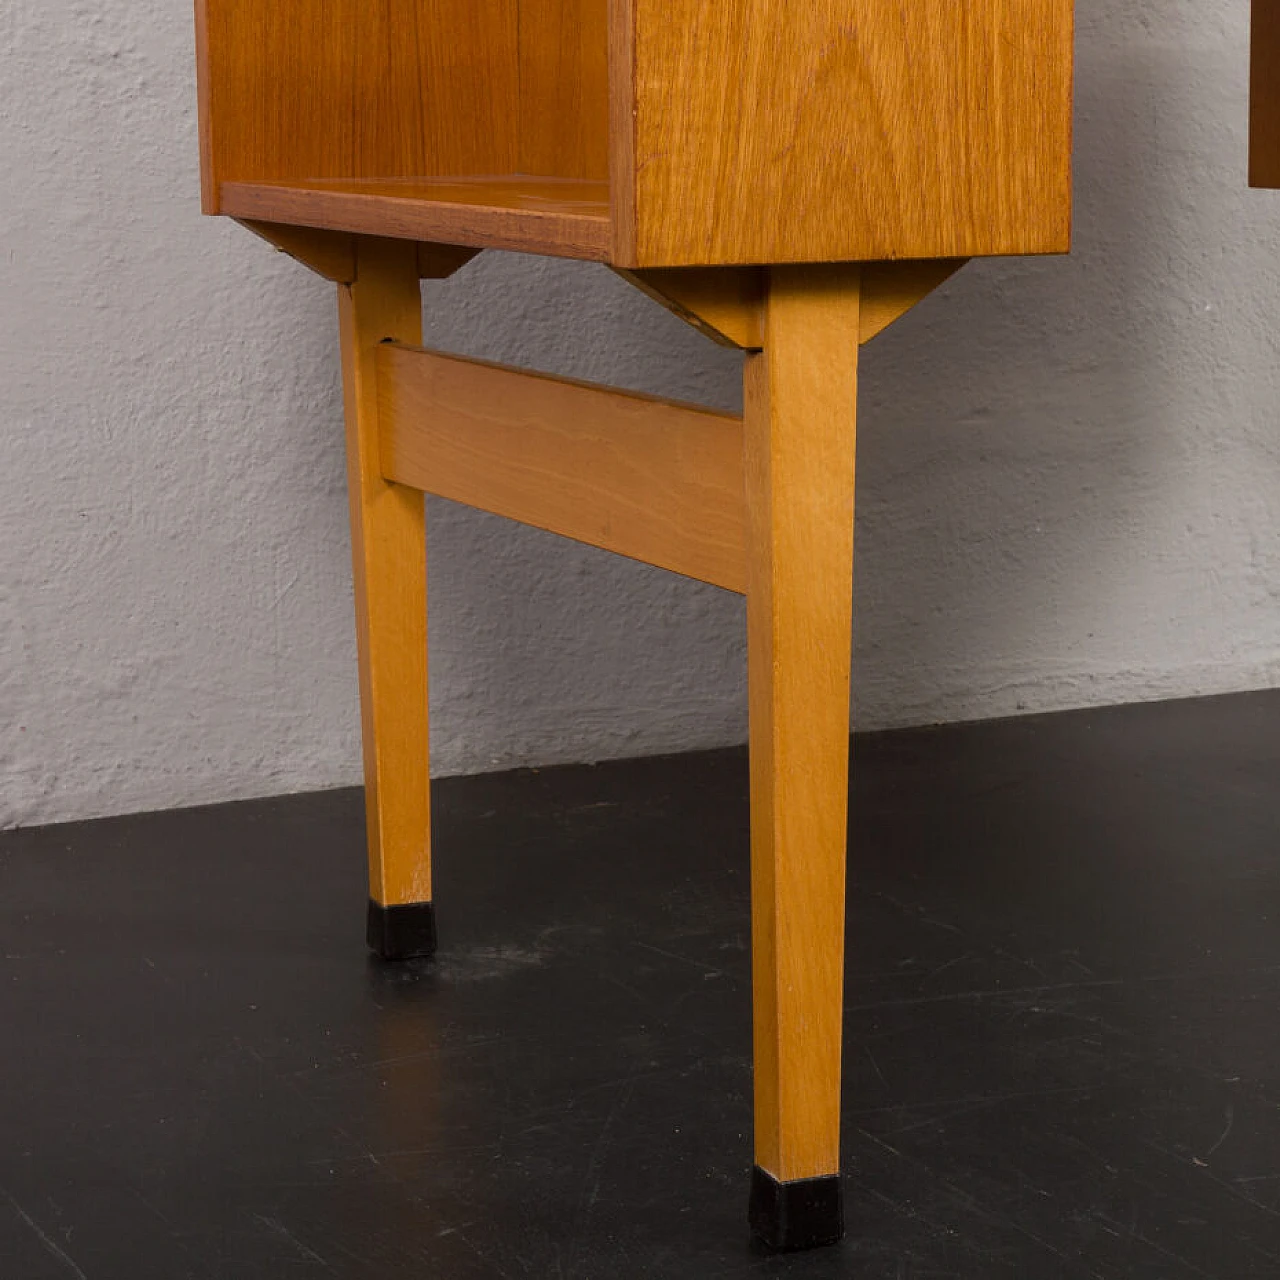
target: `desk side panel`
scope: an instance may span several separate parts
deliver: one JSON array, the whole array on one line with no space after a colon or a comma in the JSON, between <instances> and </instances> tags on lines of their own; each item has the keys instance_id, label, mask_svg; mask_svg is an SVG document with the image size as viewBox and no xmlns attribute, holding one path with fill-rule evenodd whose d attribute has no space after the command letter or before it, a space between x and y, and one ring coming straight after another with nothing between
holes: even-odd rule
<instances>
[{"instance_id":1,"label":"desk side panel","mask_svg":"<svg viewBox=\"0 0 1280 1280\"><path fill-rule=\"evenodd\" d=\"M216 212L221 182L340 178L378 178L515 172L518 158L518 0L207 0L196 0L203 185L206 212Z\"/></svg>"},{"instance_id":2,"label":"desk side panel","mask_svg":"<svg viewBox=\"0 0 1280 1280\"><path fill-rule=\"evenodd\" d=\"M620 0L619 24L634 40L629 59L635 103L635 233L631 266L972 256L1066 251L1069 245L1073 0L729 0Z\"/></svg>"}]
</instances>

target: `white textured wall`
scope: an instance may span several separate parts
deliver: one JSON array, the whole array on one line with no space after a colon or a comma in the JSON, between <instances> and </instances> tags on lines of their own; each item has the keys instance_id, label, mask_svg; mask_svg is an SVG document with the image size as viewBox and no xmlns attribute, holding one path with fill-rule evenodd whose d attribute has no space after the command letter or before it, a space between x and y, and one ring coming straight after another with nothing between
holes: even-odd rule
<instances>
[{"instance_id":1,"label":"white textured wall","mask_svg":"<svg viewBox=\"0 0 1280 1280\"><path fill-rule=\"evenodd\" d=\"M232 225L199 217L190 6L153 0L4 0L0 10L0 826L355 782L358 735L333 291ZM1071 259L976 263L865 352L861 426L855 704L864 727L1271 685L1280 671L1280 251L1280 196L1245 190L1246 0L1080 0L1078 54L1076 251ZM743 607L730 596L440 502L431 507L434 752L438 772L659 751L742 740L745 733ZM429 342L449 348L731 407L738 399L738 364L598 268L489 255L426 294Z\"/></svg>"}]
</instances>

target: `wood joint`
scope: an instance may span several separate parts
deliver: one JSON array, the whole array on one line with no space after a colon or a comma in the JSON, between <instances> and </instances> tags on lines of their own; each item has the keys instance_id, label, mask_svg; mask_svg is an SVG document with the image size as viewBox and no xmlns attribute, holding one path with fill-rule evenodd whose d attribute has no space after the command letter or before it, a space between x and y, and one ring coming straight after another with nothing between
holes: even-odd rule
<instances>
[{"instance_id":1,"label":"wood joint","mask_svg":"<svg viewBox=\"0 0 1280 1280\"><path fill-rule=\"evenodd\" d=\"M349 233L249 219L239 219L240 224L274 246L277 250L290 256L323 277L340 284L350 284L356 279L356 237Z\"/></svg>"},{"instance_id":2,"label":"wood joint","mask_svg":"<svg viewBox=\"0 0 1280 1280\"><path fill-rule=\"evenodd\" d=\"M340 284L352 284L357 277L358 240L366 238L351 233L249 219L239 219L241 225L324 278ZM475 257L482 250L461 246L424 242L416 245L417 270L420 279L440 280L450 277Z\"/></svg>"},{"instance_id":3,"label":"wood joint","mask_svg":"<svg viewBox=\"0 0 1280 1280\"><path fill-rule=\"evenodd\" d=\"M764 269L757 267L695 268L616 270L620 276L720 345L745 349L759 349L763 344L763 312L766 278Z\"/></svg>"},{"instance_id":4,"label":"wood joint","mask_svg":"<svg viewBox=\"0 0 1280 1280\"><path fill-rule=\"evenodd\" d=\"M623 278L718 344L750 351L763 349L765 342L764 308L769 269L758 267L709 267L615 270ZM862 302L859 340L862 345L877 336L957 271L968 259L959 258L877 262L862 266ZM819 268L824 272L839 272L840 264Z\"/></svg>"},{"instance_id":5,"label":"wood joint","mask_svg":"<svg viewBox=\"0 0 1280 1280\"><path fill-rule=\"evenodd\" d=\"M963 258L868 263L863 266L860 320L860 343L865 344L882 332L959 270L969 259Z\"/></svg>"}]
</instances>

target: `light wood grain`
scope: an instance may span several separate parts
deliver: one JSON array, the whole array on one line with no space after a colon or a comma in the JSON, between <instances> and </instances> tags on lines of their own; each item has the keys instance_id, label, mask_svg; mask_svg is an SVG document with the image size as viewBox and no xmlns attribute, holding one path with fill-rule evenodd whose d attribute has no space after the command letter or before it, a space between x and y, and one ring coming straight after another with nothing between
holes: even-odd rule
<instances>
[{"instance_id":1,"label":"light wood grain","mask_svg":"<svg viewBox=\"0 0 1280 1280\"><path fill-rule=\"evenodd\" d=\"M398 482L738 592L745 590L745 531L741 419L701 408L388 344L377 352L384 475Z\"/></svg>"},{"instance_id":2,"label":"light wood grain","mask_svg":"<svg viewBox=\"0 0 1280 1280\"><path fill-rule=\"evenodd\" d=\"M355 280L357 236L348 232L337 232L296 225L263 222L241 219L241 225L323 277L337 283L351 283ZM478 249L437 243L419 243L415 248L420 279L441 280L451 277L479 253Z\"/></svg>"},{"instance_id":3,"label":"light wood grain","mask_svg":"<svg viewBox=\"0 0 1280 1280\"><path fill-rule=\"evenodd\" d=\"M1072 0L916 0L864 0L853 8L842 0L617 0L617 44L630 63L614 67L614 76L630 82L634 105L634 189L614 192L634 205L636 238L615 241L614 262L628 267L952 257L1065 251L1069 238L1072 34Z\"/></svg>"},{"instance_id":4,"label":"light wood grain","mask_svg":"<svg viewBox=\"0 0 1280 1280\"><path fill-rule=\"evenodd\" d=\"M425 280L441 280L449 278L479 254L480 250L471 247L434 243L418 243L417 248L417 258L419 277Z\"/></svg>"},{"instance_id":5,"label":"light wood grain","mask_svg":"<svg viewBox=\"0 0 1280 1280\"><path fill-rule=\"evenodd\" d=\"M889 327L959 270L968 259L946 259L899 262L881 262L864 265L862 276L860 318L860 341L865 344Z\"/></svg>"},{"instance_id":6,"label":"light wood grain","mask_svg":"<svg viewBox=\"0 0 1280 1280\"><path fill-rule=\"evenodd\" d=\"M1061 251L1068 246L1070 214L1071 0L864 1L854 18L840 0L417 0L289 0L196 0L203 207L246 219L610 261L627 269L817 261L886 260ZM536 183L555 177L587 184L548 195Z\"/></svg>"},{"instance_id":7,"label":"light wood grain","mask_svg":"<svg viewBox=\"0 0 1280 1280\"><path fill-rule=\"evenodd\" d=\"M416 246L409 243L361 240L357 247L357 279L339 291L350 510L364 752L366 810L371 898L385 906L431 901L427 672L425 528L422 494L384 480L379 450L376 356L383 339L421 342L422 317Z\"/></svg>"},{"instance_id":8,"label":"light wood grain","mask_svg":"<svg viewBox=\"0 0 1280 1280\"><path fill-rule=\"evenodd\" d=\"M858 269L776 268L770 275L764 351L746 359L745 471L749 529L748 600L756 1164L781 1181L829 1175L838 1171L846 822L847 818L857 358L860 334Z\"/></svg>"},{"instance_id":9,"label":"light wood grain","mask_svg":"<svg viewBox=\"0 0 1280 1280\"><path fill-rule=\"evenodd\" d=\"M525 179L384 180L266 183L225 182L221 187L221 211L237 217L481 248L496 248L601 261L607 259L610 235L607 191L603 184L571 180Z\"/></svg>"},{"instance_id":10,"label":"light wood grain","mask_svg":"<svg viewBox=\"0 0 1280 1280\"><path fill-rule=\"evenodd\" d=\"M1249 183L1254 187L1273 188L1280 187L1280 0L1253 0L1251 32Z\"/></svg>"},{"instance_id":11,"label":"light wood grain","mask_svg":"<svg viewBox=\"0 0 1280 1280\"><path fill-rule=\"evenodd\" d=\"M291 225L240 219L241 225L317 274L336 283L350 283L355 280L356 262L356 238L353 234Z\"/></svg>"},{"instance_id":12,"label":"light wood grain","mask_svg":"<svg viewBox=\"0 0 1280 1280\"><path fill-rule=\"evenodd\" d=\"M637 270L617 270L620 276L720 345L747 349L760 348L763 340L763 304L765 272L760 268L694 268Z\"/></svg>"},{"instance_id":13,"label":"light wood grain","mask_svg":"<svg viewBox=\"0 0 1280 1280\"><path fill-rule=\"evenodd\" d=\"M764 345L764 294L767 275L764 269L749 267L624 270L615 268L616 273L718 344L756 351ZM860 320L860 340L864 344L880 334L958 270L967 259L950 259L874 263L864 265L862 272ZM840 273L847 268L838 265L832 269Z\"/></svg>"}]
</instances>

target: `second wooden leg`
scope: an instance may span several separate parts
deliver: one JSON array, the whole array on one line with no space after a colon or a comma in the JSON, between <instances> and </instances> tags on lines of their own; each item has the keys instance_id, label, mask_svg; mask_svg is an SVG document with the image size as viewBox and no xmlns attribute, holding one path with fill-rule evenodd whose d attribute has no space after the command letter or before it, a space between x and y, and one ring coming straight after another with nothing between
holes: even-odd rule
<instances>
[{"instance_id":1,"label":"second wooden leg","mask_svg":"<svg viewBox=\"0 0 1280 1280\"><path fill-rule=\"evenodd\" d=\"M844 903L848 779L856 397L860 286L856 267L773 268L767 300L763 351L746 359L745 451L750 540L748 590L756 1160L751 1203L752 1230L769 1245L786 1250L832 1243L843 1234L839 1173L839 1146Z\"/></svg>"},{"instance_id":2,"label":"second wooden leg","mask_svg":"<svg viewBox=\"0 0 1280 1280\"><path fill-rule=\"evenodd\" d=\"M355 283L339 289L352 539L363 738L370 887L368 938L371 949L388 960L428 955L436 949L436 932L431 880L427 680L425 527L423 494L385 481L379 464L375 351L386 338L416 345L421 341L421 299L416 245L410 243L360 239Z\"/></svg>"}]
</instances>

